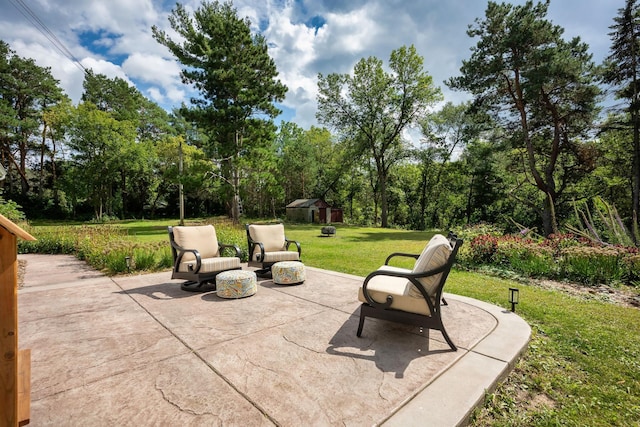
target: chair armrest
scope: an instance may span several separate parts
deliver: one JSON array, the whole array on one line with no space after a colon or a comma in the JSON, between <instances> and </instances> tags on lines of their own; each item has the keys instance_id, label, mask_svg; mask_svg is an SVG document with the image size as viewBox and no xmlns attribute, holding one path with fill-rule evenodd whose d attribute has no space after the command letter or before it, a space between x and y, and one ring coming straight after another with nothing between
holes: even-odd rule
<instances>
[{"instance_id":1,"label":"chair armrest","mask_svg":"<svg viewBox=\"0 0 640 427\"><path fill-rule=\"evenodd\" d=\"M392 296L388 295L385 303L381 303L377 302L371 297L367 291L368 282L373 278L377 276L385 276L405 278L411 282L419 291L427 303L431 313L436 313L436 308L434 305L434 299L437 304L438 296L430 297L423 285L417 279L430 276L444 272L448 266L446 264L435 269L417 273L409 272L410 273L395 271L381 270L377 270L369 274L365 279L363 286L363 293L368 303L377 308L386 309L390 307L393 300Z\"/></svg>"},{"instance_id":2,"label":"chair armrest","mask_svg":"<svg viewBox=\"0 0 640 427\"><path fill-rule=\"evenodd\" d=\"M301 254L301 247L299 243L299 242L292 240L285 239L286 244L286 248L287 250L289 249L289 245L293 243L296 246L299 257Z\"/></svg>"},{"instance_id":3,"label":"chair armrest","mask_svg":"<svg viewBox=\"0 0 640 427\"><path fill-rule=\"evenodd\" d=\"M177 272L178 267L180 264L185 253L189 252L193 253L196 259L196 266L193 272L196 273L200 270L202 264L201 255L197 249L191 249L183 248L179 245L173 241L170 242L173 247L177 252L176 260L175 263L174 268Z\"/></svg>"},{"instance_id":4,"label":"chair armrest","mask_svg":"<svg viewBox=\"0 0 640 427\"><path fill-rule=\"evenodd\" d=\"M386 259L384 265L389 265L389 261L394 257L409 257L417 260L418 259L420 255L418 254L412 254L406 253L397 252L390 254Z\"/></svg>"},{"instance_id":5,"label":"chair armrest","mask_svg":"<svg viewBox=\"0 0 640 427\"><path fill-rule=\"evenodd\" d=\"M259 246L260 250L259 260L258 258L257 261L261 262L264 260L265 252L263 243L259 242L251 241L251 244L249 252L249 260L251 260L252 259L255 248L255 246Z\"/></svg>"},{"instance_id":6,"label":"chair armrest","mask_svg":"<svg viewBox=\"0 0 640 427\"><path fill-rule=\"evenodd\" d=\"M242 257L241 249L236 245L228 244L223 244L219 243L219 252L222 257L222 253L224 249L234 249L236 254L235 256L239 258L243 258Z\"/></svg>"}]
</instances>

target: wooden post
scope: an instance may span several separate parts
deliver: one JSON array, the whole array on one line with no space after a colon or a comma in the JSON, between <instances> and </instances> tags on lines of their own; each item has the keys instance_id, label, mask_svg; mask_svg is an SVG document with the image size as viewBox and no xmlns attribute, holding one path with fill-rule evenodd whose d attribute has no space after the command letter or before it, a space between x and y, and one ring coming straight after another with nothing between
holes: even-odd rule
<instances>
[{"instance_id":1,"label":"wooden post","mask_svg":"<svg viewBox=\"0 0 640 427\"><path fill-rule=\"evenodd\" d=\"M0 214L0 423L4 426L16 426L28 423L29 414L22 415L23 419L19 419L19 406L24 413L24 403L19 405L19 393L24 391L24 382L30 383L30 379L24 379L27 371L23 370L21 382L19 381L20 371L18 349L17 276L18 271L17 252L17 236L30 241L36 239ZM22 358L29 357L29 353L24 353ZM30 360L23 363L30 365ZM28 395L23 398L31 399ZM19 388L20 383L23 388ZM27 403L26 408L30 407Z\"/></svg>"}]
</instances>

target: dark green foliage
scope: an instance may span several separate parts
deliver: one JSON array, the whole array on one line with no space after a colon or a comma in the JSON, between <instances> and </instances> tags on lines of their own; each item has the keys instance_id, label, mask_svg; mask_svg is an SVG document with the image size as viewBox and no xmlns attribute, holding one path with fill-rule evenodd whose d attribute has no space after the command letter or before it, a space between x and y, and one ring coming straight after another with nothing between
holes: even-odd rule
<instances>
[{"instance_id":1,"label":"dark green foliage","mask_svg":"<svg viewBox=\"0 0 640 427\"><path fill-rule=\"evenodd\" d=\"M273 103L283 99L287 89L277 78L278 73L273 59L269 56L266 40L262 35L251 35L249 19L240 19L231 2L222 3L205 1L190 15L182 4L178 3L169 18L170 26L184 39L179 42L172 39L163 31L153 26L154 39L166 46L184 67L181 74L184 82L193 86L200 96L191 100L191 107L183 108L181 112L187 120L198 124L209 136L209 150L221 163L215 174L231 187L230 197L231 214L235 221L239 220L241 175L244 163L250 160L255 152L272 141L275 128L272 121L280 112Z\"/></svg>"},{"instance_id":2,"label":"dark green foliage","mask_svg":"<svg viewBox=\"0 0 640 427\"><path fill-rule=\"evenodd\" d=\"M624 119L615 123L615 128L625 128L629 130L632 136L626 145L627 149L626 157L631 159L632 167L630 171L631 187L632 235L636 244L640 238L638 227L640 204L640 8L636 0L626 0L623 8L619 9L619 15L613 19L615 24L609 27L613 30L610 34L612 41L611 52L604 65L603 81L614 85L616 96L626 101L625 109L628 114L617 117Z\"/></svg>"},{"instance_id":3,"label":"dark green foliage","mask_svg":"<svg viewBox=\"0 0 640 427\"><path fill-rule=\"evenodd\" d=\"M375 171L374 194L380 205L380 222L382 227L388 227L388 196L387 187L392 168L400 161L408 157L408 151L402 133L408 126L414 123L426 113L428 107L441 99L441 91L433 85L431 76L423 70L423 59L417 52L414 46L404 46L391 52L389 63L390 72L385 71L381 60L375 57L363 58L354 66L353 74L330 74L326 76L318 75L318 108L317 117L320 122L334 127L345 142L351 146L350 151L354 157L366 159L365 163L370 163Z\"/></svg>"},{"instance_id":4,"label":"dark green foliage","mask_svg":"<svg viewBox=\"0 0 640 427\"><path fill-rule=\"evenodd\" d=\"M594 76L594 66L586 45L577 38L567 41L562 38L563 29L551 23L546 17L549 2L535 3L528 1L523 5L489 2L484 20L478 19L468 31L469 36L479 38L470 58L463 61L460 77L451 78L448 83L452 88L471 92L474 97L474 107L489 114L505 132L503 136L513 148L514 165L521 176L519 185L533 186L542 196L539 200L512 192L519 202L528 205L537 212L542 221L544 233L548 235L558 230L557 209L562 203L568 189L593 169L593 165L586 161L588 153L579 138L587 136L597 113L596 103L599 92Z\"/></svg>"}]
</instances>

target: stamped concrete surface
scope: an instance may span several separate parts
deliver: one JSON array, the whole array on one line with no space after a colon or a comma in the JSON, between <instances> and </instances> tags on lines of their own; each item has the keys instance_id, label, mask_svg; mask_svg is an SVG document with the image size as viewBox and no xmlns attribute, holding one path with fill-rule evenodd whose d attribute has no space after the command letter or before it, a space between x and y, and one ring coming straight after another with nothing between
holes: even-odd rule
<instances>
[{"instance_id":1,"label":"stamped concrete surface","mask_svg":"<svg viewBox=\"0 0 640 427\"><path fill-rule=\"evenodd\" d=\"M498 307L465 297L447 294L443 317L448 333L459 349L453 353L438 332L367 318L361 338L356 337L359 309L356 293L364 278L308 267L304 285L281 286L260 278L256 295L238 300L221 299L213 292L199 294L180 290L181 281L169 280L170 272L112 277L106 277L71 256L19 255L27 263L23 285L19 291L19 345L32 351L31 425L38 426L259 426L263 425L364 426L452 426L464 424L485 393L512 369L514 362L527 345L531 329L519 316Z\"/></svg>"}]
</instances>

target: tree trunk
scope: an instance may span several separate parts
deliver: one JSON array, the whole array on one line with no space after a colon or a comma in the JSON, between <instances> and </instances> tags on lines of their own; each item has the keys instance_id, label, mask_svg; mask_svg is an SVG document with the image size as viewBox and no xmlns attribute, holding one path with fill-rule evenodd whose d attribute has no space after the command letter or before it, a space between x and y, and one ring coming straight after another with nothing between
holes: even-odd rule
<instances>
[{"instance_id":1,"label":"tree trunk","mask_svg":"<svg viewBox=\"0 0 640 427\"><path fill-rule=\"evenodd\" d=\"M424 165L421 173L420 206L420 214L419 225L421 230L426 230L426 224L425 220L427 199L426 194L427 196L427 171Z\"/></svg>"},{"instance_id":2,"label":"tree trunk","mask_svg":"<svg viewBox=\"0 0 640 427\"><path fill-rule=\"evenodd\" d=\"M231 182L233 194L232 204L231 209L231 214L234 225L235 224L239 223L240 213L240 197L239 192L240 182L238 166L238 161L240 154L241 137L238 131L236 131L234 136L235 140L236 153L235 154L231 164Z\"/></svg>"},{"instance_id":3,"label":"tree trunk","mask_svg":"<svg viewBox=\"0 0 640 427\"><path fill-rule=\"evenodd\" d=\"M46 140L47 126L46 121L43 125L42 138L40 154L40 163L39 180L38 197L42 197L43 193L44 181L44 168L45 148Z\"/></svg>"},{"instance_id":4,"label":"tree trunk","mask_svg":"<svg viewBox=\"0 0 640 427\"><path fill-rule=\"evenodd\" d=\"M632 112L633 130L633 143L632 182L632 237L635 245L638 246L640 236L638 228L638 224L640 204L640 119L638 112Z\"/></svg>"},{"instance_id":5,"label":"tree trunk","mask_svg":"<svg viewBox=\"0 0 640 427\"><path fill-rule=\"evenodd\" d=\"M386 178L384 171L380 177L380 181L379 185L380 195L381 220L381 228L388 228L388 208Z\"/></svg>"},{"instance_id":6,"label":"tree trunk","mask_svg":"<svg viewBox=\"0 0 640 427\"><path fill-rule=\"evenodd\" d=\"M544 208L542 212L542 218L544 231L544 235L547 236L558 233L558 229L556 216L555 209L555 202L551 194L547 193L544 204Z\"/></svg>"}]
</instances>

